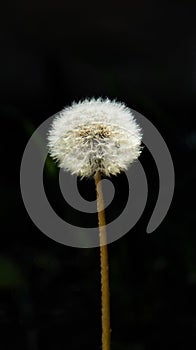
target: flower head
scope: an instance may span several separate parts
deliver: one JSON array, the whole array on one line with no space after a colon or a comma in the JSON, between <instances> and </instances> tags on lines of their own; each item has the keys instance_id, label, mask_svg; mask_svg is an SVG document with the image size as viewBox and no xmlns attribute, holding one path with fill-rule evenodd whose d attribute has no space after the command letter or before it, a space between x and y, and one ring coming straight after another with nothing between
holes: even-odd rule
<instances>
[{"instance_id":1,"label":"flower head","mask_svg":"<svg viewBox=\"0 0 196 350\"><path fill-rule=\"evenodd\" d=\"M114 101L98 99L91 99L82 101L78 103L74 103L69 107L62 110L54 119L48 134L48 143L50 155L57 161L60 167L82 177L89 177L93 175L98 171L107 176L112 175L116 175L127 168L133 161L137 159L141 152L141 141L142 137L141 130L134 118L130 110L122 103Z\"/></svg>"}]
</instances>

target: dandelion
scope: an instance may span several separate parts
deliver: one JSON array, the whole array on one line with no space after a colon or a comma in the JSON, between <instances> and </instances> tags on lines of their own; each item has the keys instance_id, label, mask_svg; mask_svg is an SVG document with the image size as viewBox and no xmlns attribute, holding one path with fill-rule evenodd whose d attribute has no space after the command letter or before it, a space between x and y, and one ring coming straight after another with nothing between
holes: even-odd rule
<instances>
[{"instance_id":1,"label":"dandelion","mask_svg":"<svg viewBox=\"0 0 196 350\"><path fill-rule=\"evenodd\" d=\"M116 175L122 171L127 169L128 166L137 159L141 151L141 131L134 118L130 110L122 103L115 102L108 99L104 100L100 99L91 99L77 103L73 103L71 107L66 108L60 112L54 120L48 135L50 155L58 162L60 167L80 177L88 177L92 176L98 171L107 176Z\"/></svg>"},{"instance_id":2,"label":"dandelion","mask_svg":"<svg viewBox=\"0 0 196 350\"><path fill-rule=\"evenodd\" d=\"M100 99L85 100L78 103L73 103L71 106L64 109L55 117L48 134L48 140L49 152L52 158L57 161L59 166L65 170L82 178L94 176L97 196L97 205L100 240L101 289L102 303L102 350L110 350L110 314L109 291L108 259L106 226L103 195L101 184L101 175L105 176L116 175L127 169L129 165L137 159L141 152L141 141L142 137L141 130L136 122L130 109L121 103L107 99L104 100Z\"/></svg>"}]
</instances>

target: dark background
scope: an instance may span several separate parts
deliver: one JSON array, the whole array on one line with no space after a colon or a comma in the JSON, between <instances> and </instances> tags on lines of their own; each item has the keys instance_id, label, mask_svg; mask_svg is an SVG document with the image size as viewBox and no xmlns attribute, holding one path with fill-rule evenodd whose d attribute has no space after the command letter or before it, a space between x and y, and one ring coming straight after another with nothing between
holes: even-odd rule
<instances>
[{"instance_id":1,"label":"dark background","mask_svg":"<svg viewBox=\"0 0 196 350\"><path fill-rule=\"evenodd\" d=\"M195 98L196 86L196 28L195 21L196 1L116 1L110 2L31 0L27 2L19 0L15 2L7 1L2 8L0 16L1 38L0 70L1 152L1 205L0 292L0 350L17 348L30 350L53 349L101 349L99 249L78 249L64 246L50 239L37 229L29 217L22 202L19 185L20 163L25 146L31 134L43 121L72 102L88 97L103 97L116 98L146 116L158 129L167 143L173 159L176 175L176 184L174 198L168 214L158 229L150 235L146 235L146 227L156 202L158 191L158 175L154 161L146 148L140 159L145 170L149 186L148 202L142 217L133 229L121 239L109 245L111 302L112 350L191 349L196 347L196 260L195 249L196 239L194 226L195 212L193 197L195 182L194 158L196 143L195 118L196 106ZM64 204L57 191L57 168L45 169L45 182L48 194L56 210L63 212ZM122 174L116 181L118 188L122 186L122 192L113 211L118 211L126 196L126 182ZM90 199L95 195L91 181L81 184L81 189ZM70 209L69 216L74 218Z\"/></svg>"}]
</instances>

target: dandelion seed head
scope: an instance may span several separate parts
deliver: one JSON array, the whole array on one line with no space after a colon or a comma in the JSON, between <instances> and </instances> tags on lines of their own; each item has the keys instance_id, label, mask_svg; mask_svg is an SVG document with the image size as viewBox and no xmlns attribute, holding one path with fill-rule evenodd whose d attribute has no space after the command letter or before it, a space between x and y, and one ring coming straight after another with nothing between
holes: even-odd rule
<instances>
[{"instance_id":1,"label":"dandelion seed head","mask_svg":"<svg viewBox=\"0 0 196 350\"><path fill-rule=\"evenodd\" d=\"M115 175L127 169L129 165L137 159L141 152L141 143L142 135L140 127L136 122L130 109L125 106L125 104L114 101L100 99L94 99L81 101L63 109L54 119L48 134L48 143L50 156L57 161L59 166L65 170L82 177L88 177L92 176L98 171L107 176Z\"/></svg>"}]
</instances>

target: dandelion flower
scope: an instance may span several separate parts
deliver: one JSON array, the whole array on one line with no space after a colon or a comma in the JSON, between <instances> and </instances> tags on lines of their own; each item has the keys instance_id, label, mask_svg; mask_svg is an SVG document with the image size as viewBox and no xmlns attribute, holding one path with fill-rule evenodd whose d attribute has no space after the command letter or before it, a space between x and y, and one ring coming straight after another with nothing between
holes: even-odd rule
<instances>
[{"instance_id":1,"label":"dandelion flower","mask_svg":"<svg viewBox=\"0 0 196 350\"><path fill-rule=\"evenodd\" d=\"M101 175L116 175L123 170L126 170L129 165L137 159L141 152L141 140L142 136L140 127L137 124L130 110L122 103L114 101L98 99L87 100L77 103L73 103L71 107L67 107L58 114L54 120L49 131L48 138L49 151L51 156L57 161L60 167L82 177L90 177L94 175L97 198L97 204L100 244L101 285L102 325L102 350L110 350L110 313L109 290L108 258L106 225L103 196L101 184Z\"/></svg>"},{"instance_id":2,"label":"dandelion flower","mask_svg":"<svg viewBox=\"0 0 196 350\"><path fill-rule=\"evenodd\" d=\"M82 177L88 177L92 176L98 171L104 175L108 176L112 175L116 175L122 171L127 169L129 165L137 159L141 152L141 141L142 137L141 130L136 122L130 109L123 104L115 101L106 100L100 99L85 100L78 103L73 103L71 106L64 109L55 117L48 134L49 150L51 157L57 161L59 166L65 170Z\"/></svg>"}]
</instances>

